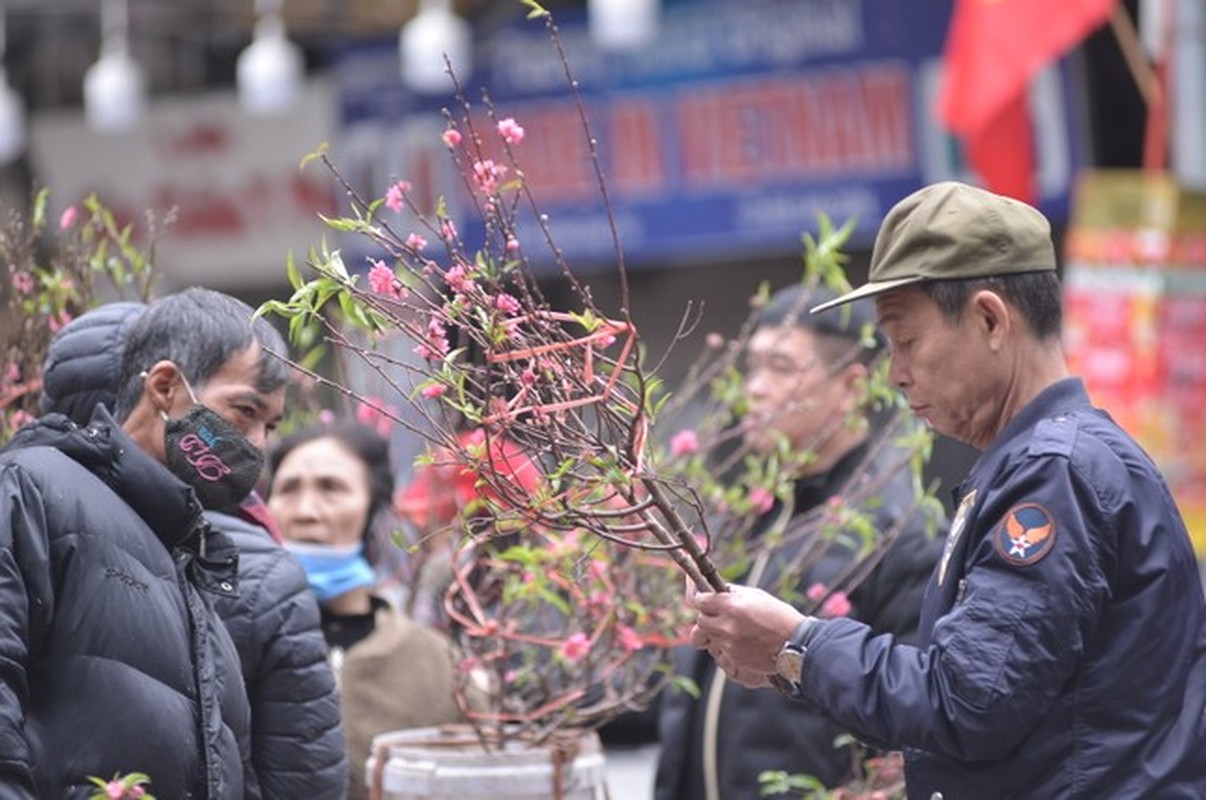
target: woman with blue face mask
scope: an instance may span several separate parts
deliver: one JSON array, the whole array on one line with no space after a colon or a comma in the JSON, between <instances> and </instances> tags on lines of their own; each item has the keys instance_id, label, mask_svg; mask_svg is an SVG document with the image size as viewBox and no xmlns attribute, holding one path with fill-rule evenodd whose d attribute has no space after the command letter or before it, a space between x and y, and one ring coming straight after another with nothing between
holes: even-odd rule
<instances>
[{"instance_id":1,"label":"woman with blue face mask","mask_svg":"<svg viewBox=\"0 0 1206 800\"><path fill-rule=\"evenodd\" d=\"M351 423L308 428L283 439L269 457L271 479L267 504L280 527L287 548L299 559L320 605L322 626L340 688L343 721L350 766L349 799L368 797L363 773L373 736L387 731L461 721L454 697L454 665L451 642L441 634L414 622L389 604L376 590L375 551L383 545L370 537L380 516L388 512L394 487L388 443L372 429Z\"/></svg>"}]
</instances>

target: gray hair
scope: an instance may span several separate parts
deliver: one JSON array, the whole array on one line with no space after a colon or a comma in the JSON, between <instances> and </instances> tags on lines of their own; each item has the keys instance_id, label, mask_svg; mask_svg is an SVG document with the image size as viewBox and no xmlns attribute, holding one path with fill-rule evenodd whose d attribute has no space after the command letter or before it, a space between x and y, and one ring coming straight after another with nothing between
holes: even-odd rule
<instances>
[{"instance_id":1,"label":"gray hair","mask_svg":"<svg viewBox=\"0 0 1206 800\"><path fill-rule=\"evenodd\" d=\"M934 302L945 319L951 323L959 323L969 298L975 293L982 290L994 291L1018 310L1037 339L1042 340L1060 336L1062 327L1061 285L1057 274L1051 270L986 277L929 281L919 284L919 288Z\"/></svg>"},{"instance_id":2,"label":"gray hair","mask_svg":"<svg viewBox=\"0 0 1206 800\"><path fill-rule=\"evenodd\" d=\"M122 360L114 416L120 423L127 418L139 401L143 390L143 373L160 360L171 360L195 390L201 388L235 355L257 342L262 350L256 389L261 392L272 392L284 385L288 376L286 363L268 352L286 353L286 346L279 332L263 318L253 320L254 310L240 300L216 291L195 287L154 301L129 333Z\"/></svg>"}]
</instances>

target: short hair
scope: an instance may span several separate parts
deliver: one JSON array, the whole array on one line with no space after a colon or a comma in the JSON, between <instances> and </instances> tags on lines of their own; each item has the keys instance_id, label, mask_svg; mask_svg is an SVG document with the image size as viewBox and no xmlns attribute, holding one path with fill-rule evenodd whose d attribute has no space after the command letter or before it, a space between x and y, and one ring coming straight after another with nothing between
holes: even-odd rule
<instances>
[{"instance_id":1,"label":"short hair","mask_svg":"<svg viewBox=\"0 0 1206 800\"><path fill-rule=\"evenodd\" d=\"M200 389L234 356L256 343L262 349L256 386L259 392L272 392L285 385L288 377L287 364L269 351L284 355L286 348L280 333L263 318L255 318L253 309L242 301L217 291L194 287L162 298L152 303L130 331L122 359L114 415L122 423L137 405L143 391L144 373L160 360L171 360L194 389Z\"/></svg>"},{"instance_id":2,"label":"short hair","mask_svg":"<svg viewBox=\"0 0 1206 800\"><path fill-rule=\"evenodd\" d=\"M870 364L883 349L885 341L876 326L874 304L869 300L857 300L833 311L820 314L809 314L810 308L837 298L840 294L824 286L811 286L796 284L780 290L771 297L755 318L755 327L791 326L810 330L814 335L818 355L829 367L838 367L855 362ZM866 336L869 331L871 336L869 341Z\"/></svg>"},{"instance_id":3,"label":"short hair","mask_svg":"<svg viewBox=\"0 0 1206 800\"><path fill-rule=\"evenodd\" d=\"M1036 338L1042 340L1060 336L1062 328L1062 309L1060 280L1054 271L1031 272L984 277L928 281L918 284L920 290L935 303L945 320L953 324L960 321L968 300L976 292L984 290L994 291L1018 310Z\"/></svg>"},{"instance_id":4,"label":"short hair","mask_svg":"<svg viewBox=\"0 0 1206 800\"><path fill-rule=\"evenodd\" d=\"M391 505L395 482L388 440L373 429L355 422L345 421L326 425L320 424L301 429L283 438L271 448L268 457L269 475L274 477L285 458L297 448L308 443L328 438L335 440L365 465L368 474L370 501L363 538L370 543L373 525L380 513ZM269 497L271 492L271 476L269 483Z\"/></svg>"}]
</instances>

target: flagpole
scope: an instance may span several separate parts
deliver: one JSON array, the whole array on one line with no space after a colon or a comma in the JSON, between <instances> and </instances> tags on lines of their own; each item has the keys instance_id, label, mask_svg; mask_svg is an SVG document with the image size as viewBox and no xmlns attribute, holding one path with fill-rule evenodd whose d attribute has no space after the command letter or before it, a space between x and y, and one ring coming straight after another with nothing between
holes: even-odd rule
<instances>
[{"instance_id":1,"label":"flagpole","mask_svg":"<svg viewBox=\"0 0 1206 800\"><path fill-rule=\"evenodd\" d=\"M1134 24L1123 3L1119 2L1114 6L1109 19L1111 29L1118 43L1127 66L1147 108L1142 157L1142 167L1148 171L1163 171L1167 164L1167 85L1168 81L1167 64L1167 47L1161 47L1162 54L1153 67L1145 54ZM1166 21L1159 33L1159 40L1166 45L1172 27Z\"/></svg>"}]
</instances>

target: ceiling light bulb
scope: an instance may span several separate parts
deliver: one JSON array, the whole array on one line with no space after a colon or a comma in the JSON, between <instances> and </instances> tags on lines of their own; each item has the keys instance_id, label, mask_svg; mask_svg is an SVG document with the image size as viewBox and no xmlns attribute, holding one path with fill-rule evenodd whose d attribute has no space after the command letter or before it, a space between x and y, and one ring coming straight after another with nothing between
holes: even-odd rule
<instances>
[{"instance_id":1,"label":"ceiling light bulb","mask_svg":"<svg viewBox=\"0 0 1206 800\"><path fill-rule=\"evenodd\" d=\"M146 81L141 69L123 46L106 51L86 72L84 82L84 96L86 120L95 129L106 131L118 131L127 129L140 119L146 107Z\"/></svg>"},{"instance_id":2,"label":"ceiling light bulb","mask_svg":"<svg viewBox=\"0 0 1206 800\"><path fill-rule=\"evenodd\" d=\"M238 57L236 69L239 99L243 106L252 113L265 114L279 113L289 108L300 93L304 71L303 57L298 46L286 38L284 28L279 18L267 15L257 25L254 40Z\"/></svg>"},{"instance_id":3,"label":"ceiling light bulb","mask_svg":"<svg viewBox=\"0 0 1206 800\"><path fill-rule=\"evenodd\" d=\"M418 14L402 27L399 38L399 46L403 81L413 91L424 94L450 94L455 88L447 69L446 58L457 78L465 78L472 69L472 32L468 23L453 12L445 0L424 0Z\"/></svg>"},{"instance_id":4,"label":"ceiling light bulb","mask_svg":"<svg viewBox=\"0 0 1206 800\"><path fill-rule=\"evenodd\" d=\"M26 118L23 98L9 85L5 71L0 66L0 164L7 164L13 162L24 152L26 141Z\"/></svg>"},{"instance_id":5,"label":"ceiling light bulb","mask_svg":"<svg viewBox=\"0 0 1206 800\"><path fill-rule=\"evenodd\" d=\"M599 47L606 50L619 50L630 49L650 44L657 36L659 24L659 0L588 0L588 27L591 40Z\"/></svg>"}]
</instances>

